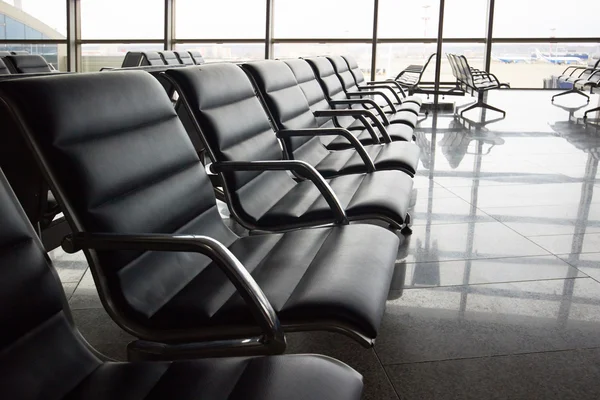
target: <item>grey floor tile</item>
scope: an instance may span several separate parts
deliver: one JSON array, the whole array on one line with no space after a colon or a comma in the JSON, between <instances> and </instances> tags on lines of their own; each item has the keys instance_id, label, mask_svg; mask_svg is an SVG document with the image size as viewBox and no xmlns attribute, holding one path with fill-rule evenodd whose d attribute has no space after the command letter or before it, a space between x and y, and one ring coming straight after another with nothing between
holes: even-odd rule
<instances>
[{"instance_id":1,"label":"grey floor tile","mask_svg":"<svg viewBox=\"0 0 600 400\"><path fill-rule=\"evenodd\" d=\"M77 285L77 283L76 283L70 282L72 283L62 283L63 289L65 293L66 298L69 299L70 299Z\"/></svg>"},{"instance_id":2,"label":"grey floor tile","mask_svg":"<svg viewBox=\"0 0 600 400\"><path fill-rule=\"evenodd\" d=\"M69 283L74 282L79 282L88 267L85 257L82 252L71 254L65 253L59 246L59 248L52 250L49 254L54 266L58 273L61 282Z\"/></svg>"},{"instance_id":3,"label":"grey floor tile","mask_svg":"<svg viewBox=\"0 0 600 400\"><path fill-rule=\"evenodd\" d=\"M598 281L600 281L600 253L576 253L572 254L558 255L558 257L562 259L566 262L575 267L579 270Z\"/></svg>"},{"instance_id":4,"label":"grey floor tile","mask_svg":"<svg viewBox=\"0 0 600 400\"><path fill-rule=\"evenodd\" d=\"M587 204L589 206L583 209L581 204L572 203L559 205L515 207L483 208L485 212L512 229L525 236L572 234L585 227L586 232L600 232L600 203Z\"/></svg>"},{"instance_id":5,"label":"grey floor tile","mask_svg":"<svg viewBox=\"0 0 600 400\"><path fill-rule=\"evenodd\" d=\"M70 308L75 309L103 308L92 277L91 270L88 269L79 283L72 296L69 302Z\"/></svg>"},{"instance_id":6,"label":"grey floor tile","mask_svg":"<svg viewBox=\"0 0 600 400\"><path fill-rule=\"evenodd\" d=\"M396 290L406 288L463 285L489 283L495 283L567 278L567 277L586 276L565 262L554 256L528 257L469 260L446 261L440 262L410 263L402 265L406 268L406 276L395 275L392 289Z\"/></svg>"},{"instance_id":7,"label":"grey floor tile","mask_svg":"<svg viewBox=\"0 0 600 400\"><path fill-rule=\"evenodd\" d=\"M72 310L75 325L82 334L85 339L94 347L98 347L102 344L118 343L122 343L134 340L134 337L124 331L114 322L113 322L104 309L85 309L81 310Z\"/></svg>"},{"instance_id":8,"label":"grey floor tile","mask_svg":"<svg viewBox=\"0 0 600 400\"><path fill-rule=\"evenodd\" d=\"M600 349L583 349L578 350L458 360L387 366L385 368L402 399L411 400L489 399L500 400L508 399L515 400L592 400L600 398L600 386L598 382L600 375Z\"/></svg>"},{"instance_id":9,"label":"grey floor tile","mask_svg":"<svg viewBox=\"0 0 600 400\"><path fill-rule=\"evenodd\" d=\"M571 279L476 285L456 287L404 290L402 296L388 302L384 319L375 348L383 364L411 363L416 362L569 349L600 346L600 337L597 333L600 328L600 283L590 278Z\"/></svg>"},{"instance_id":10,"label":"grey floor tile","mask_svg":"<svg viewBox=\"0 0 600 400\"><path fill-rule=\"evenodd\" d=\"M502 224L498 222L479 222L477 223L464 223L417 226L413 226L413 234L407 238L400 247L397 260L409 263L416 262L435 262L451 260L513 257L549 255L548 252Z\"/></svg>"},{"instance_id":11,"label":"grey floor tile","mask_svg":"<svg viewBox=\"0 0 600 400\"><path fill-rule=\"evenodd\" d=\"M485 213L470 204L466 201L457 197L451 198L441 198L417 199L416 203L409 211L413 218L413 225L460 223L467 222L489 222L495 220Z\"/></svg>"},{"instance_id":12,"label":"grey floor tile","mask_svg":"<svg viewBox=\"0 0 600 400\"><path fill-rule=\"evenodd\" d=\"M399 400L378 358L373 349L367 349L363 347L356 342L342 335L331 333L316 332L314 333L292 333L287 335L288 341L288 345L286 353L290 354L307 353L327 355L346 363L363 375L365 385L362 400Z\"/></svg>"},{"instance_id":13,"label":"grey floor tile","mask_svg":"<svg viewBox=\"0 0 600 400\"><path fill-rule=\"evenodd\" d=\"M538 236L528 237L531 240L543 248L554 254L577 253L597 252L600 248L600 232L593 233L576 234L562 235Z\"/></svg>"}]
</instances>

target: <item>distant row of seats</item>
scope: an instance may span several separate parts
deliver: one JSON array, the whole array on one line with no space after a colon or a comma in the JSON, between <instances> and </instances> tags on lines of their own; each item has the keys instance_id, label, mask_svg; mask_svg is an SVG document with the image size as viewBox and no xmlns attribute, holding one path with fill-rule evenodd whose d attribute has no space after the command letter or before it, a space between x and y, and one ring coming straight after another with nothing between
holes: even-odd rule
<instances>
[{"instance_id":1,"label":"distant row of seats","mask_svg":"<svg viewBox=\"0 0 600 400\"><path fill-rule=\"evenodd\" d=\"M600 54L596 54L596 55L589 57L587 66L568 66L558 78L558 82L572 84L573 87L569 90L557 94L552 97L552 103L556 97L564 96L571 93L575 93L586 97L588 104L591 98L583 91L589 89L592 91L594 87L597 87L600 80Z\"/></svg>"},{"instance_id":2,"label":"distant row of seats","mask_svg":"<svg viewBox=\"0 0 600 400\"><path fill-rule=\"evenodd\" d=\"M16 74L39 73L53 72L53 69L42 56L25 54L19 55L10 55L12 54L4 55L0 54L0 75Z\"/></svg>"},{"instance_id":3,"label":"distant row of seats","mask_svg":"<svg viewBox=\"0 0 600 400\"><path fill-rule=\"evenodd\" d=\"M500 82L494 74L471 67L468 62L466 57L463 55L452 54L448 53L447 56L454 76L456 80L456 87L473 96L477 96L477 101L462 110L460 114L462 116L467 111L477 108L489 109L500 113L505 116L505 111L485 103L483 98L483 94L490 90L505 88L510 88L508 84Z\"/></svg>"},{"instance_id":4,"label":"distant row of seats","mask_svg":"<svg viewBox=\"0 0 600 400\"><path fill-rule=\"evenodd\" d=\"M188 51L157 51L129 52L127 53L121 66L121 68L131 67L146 66L173 65L200 65L205 63L204 59L200 52L196 50L192 50Z\"/></svg>"}]
</instances>

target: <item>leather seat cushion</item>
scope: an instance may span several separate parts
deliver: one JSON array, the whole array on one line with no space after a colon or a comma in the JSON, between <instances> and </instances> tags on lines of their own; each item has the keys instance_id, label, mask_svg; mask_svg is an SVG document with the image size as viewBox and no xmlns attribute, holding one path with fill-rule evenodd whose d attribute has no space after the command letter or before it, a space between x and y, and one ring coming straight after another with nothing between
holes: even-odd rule
<instances>
[{"instance_id":1,"label":"leather seat cushion","mask_svg":"<svg viewBox=\"0 0 600 400\"><path fill-rule=\"evenodd\" d=\"M385 127L392 141L412 141L413 137L413 128L405 124L394 123L396 124L391 124ZM364 145L373 145L373 140L371 134L364 127L361 129L362 124L358 120L357 123L353 124L348 128L359 141ZM351 146L345 137L337 137L328 143L327 144L327 148L333 150L338 150L349 149ZM379 130L375 127L375 132L380 135Z\"/></svg>"},{"instance_id":2,"label":"leather seat cushion","mask_svg":"<svg viewBox=\"0 0 600 400\"><path fill-rule=\"evenodd\" d=\"M222 358L172 362L134 363L106 363L98 368L65 397L65 400L84 399L88 400L163 399L192 400L207 399L250 400L304 400L308 399L331 400L359 400L362 392L362 380L360 375L345 364L325 356L287 355L283 356L248 358Z\"/></svg>"},{"instance_id":3,"label":"leather seat cushion","mask_svg":"<svg viewBox=\"0 0 600 400\"><path fill-rule=\"evenodd\" d=\"M419 161L420 150L418 146L412 143L404 142L393 142L393 143L378 145L372 145L365 148L373 161L377 170L390 170L399 169L407 171L414 175ZM365 166L363 161L359 154L354 149L331 151L327 156L318 163L315 167L323 176L328 177L339 175L365 172Z\"/></svg>"},{"instance_id":4,"label":"leather seat cushion","mask_svg":"<svg viewBox=\"0 0 600 400\"><path fill-rule=\"evenodd\" d=\"M383 315L386 297L388 293L398 246L398 239L395 234L377 225L356 225L291 231L283 234L253 235L238 239L228 247L252 275L264 292L284 325L301 321L315 323L334 320L354 327L369 337L375 337ZM193 280L152 317L151 321L158 326L167 326L172 329L215 323L222 325L232 321L250 327L254 326L253 319L243 301L225 275L216 268L208 268ZM396 172L409 178L407 174Z\"/></svg>"},{"instance_id":5,"label":"leather seat cushion","mask_svg":"<svg viewBox=\"0 0 600 400\"><path fill-rule=\"evenodd\" d=\"M349 216L367 215L371 214L385 215L399 222L403 221L406 214L411 195L412 179L404 173L399 171L378 171L373 173L341 176L327 180ZM308 223L324 223L332 221L333 214L329 206L314 184L309 181L301 181L258 219L258 225L268 227L277 227L292 221Z\"/></svg>"}]
</instances>

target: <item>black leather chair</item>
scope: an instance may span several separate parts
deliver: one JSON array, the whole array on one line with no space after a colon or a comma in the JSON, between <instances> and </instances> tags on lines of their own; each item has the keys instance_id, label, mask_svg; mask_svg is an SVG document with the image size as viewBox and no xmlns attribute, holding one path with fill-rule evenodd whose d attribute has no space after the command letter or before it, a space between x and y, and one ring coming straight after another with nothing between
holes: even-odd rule
<instances>
[{"instance_id":1,"label":"black leather chair","mask_svg":"<svg viewBox=\"0 0 600 400\"><path fill-rule=\"evenodd\" d=\"M282 140L283 147L287 158L303 160L314 166L325 177L368 172L367 164L373 163L376 170L400 170L413 176L418 165L420 151L416 143L400 142L363 147L350 131L340 128L320 128L315 115L311 110L305 97L291 69L283 61L265 60L241 64L242 68L248 73L259 92L271 119L275 124L278 137ZM346 135L346 139L354 142L355 148L346 150L332 151L325 147L319 138L329 136L338 137L340 132Z\"/></svg>"},{"instance_id":2,"label":"black leather chair","mask_svg":"<svg viewBox=\"0 0 600 400\"><path fill-rule=\"evenodd\" d=\"M361 91L356 89L356 85L345 61L341 58L339 68L345 68L341 75L337 73L335 68L331 61L325 57L310 57L306 59L311 66L329 98L336 100L359 100L355 106L359 105L367 109L373 109L375 104L387 114L387 119L382 119L386 125L388 123L398 123L407 125L412 128L416 126L418 117L418 106L414 104L401 105L402 109L396 110L392 101L383 92L374 90L368 91ZM374 98L379 98L384 99L385 103L384 107ZM417 109L415 113L414 106Z\"/></svg>"},{"instance_id":3,"label":"black leather chair","mask_svg":"<svg viewBox=\"0 0 600 400\"><path fill-rule=\"evenodd\" d=\"M587 67L577 66L568 66L557 79L559 83L569 83L573 85L571 89L552 96L552 103L556 97L563 96L568 94L575 93L586 97L588 104L590 99L588 95L583 92L585 89L585 83L595 76L600 73L600 54L598 54L589 56Z\"/></svg>"},{"instance_id":4,"label":"black leather chair","mask_svg":"<svg viewBox=\"0 0 600 400\"><path fill-rule=\"evenodd\" d=\"M39 73L52 72L52 69L43 57L38 55L12 55L4 57L5 63L11 71L13 73L23 74L26 73Z\"/></svg>"},{"instance_id":5,"label":"black leather chair","mask_svg":"<svg viewBox=\"0 0 600 400\"><path fill-rule=\"evenodd\" d=\"M363 145L370 145L382 142L387 143L394 141L413 141L413 128L403 124L389 124L385 126L376 118L382 116L383 112L379 113L375 116L374 110L354 109L346 108L350 105L362 104L361 100L332 99L327 96L324 88L316 77L315 73L307 61L300 59L283 60L291 69L308 102L309 106L317 118L320 127L328 127L339 126L350 130ZM347 140L340 138L336 138L329 141L323 141L329 149L337 150L344 149L349 147ZM336 77L332 76L333 81L340 93L344 93L340 82ZM365 128L371 126L379 137L373 137L372 131Z\"/></svg>"},{"instance_id":6,"label":"black leather chair","mask_svg":"<svg viewBox=\"0 0 600 400\"><path fill-rule=\"evenodd\" d=\"M383 85L390 87L396 92L402 96L402 102L407 103L413 103L421 107L423 99L417 96L407 96L401 82L405 82L408 86L408 80L401 79L400 83L398 79L394 80L374 81L366 81L362 72L355 58L349 55L340 56L347 64L357 86L362 89L368 88L370 86L376 87ZM430 57L424 67L423 65L418 77L411 86L416 86L420 80L420 76L433 56Z\"/></svg>"},{"instance_id":7,"label":"black leather chair","mask_svg":"<svg viewBox=\"0 0 600 400\"><path fill-rule=\"evenodd\" d=\"M165 65L165 63L163 59L159 53L155 51L145 51L147 52L142 52L143 59L140 65L143 66L158 66Z\"/></svg>"},{"instance_id":8,"label":"black leather chair","mask_svg":"<svg viewBox=\"0 0 600 400\"><path fill-rule=\"evenodd\" d=\"M11 72L6 65L2 59L0 57L0 75L6 75L11 74Z\"/></svg>"},{"instance_id":9,"label":"black leather chair","mask_svg":"<svg viewBox=\"0 0 600 400\"><path fill-rule=\"evenodd\" d=\"M169 362L115 362L105 360L87 344L75 327L58 277L33 230L0 171L0 298L0 322L2 329L0 340L0 398L17 400L50 399L200 399L204 398L235 399L300 399L359 400L362 389L362 377L345 364L327 357L314 355L295 355L247 358L224 358Z\"/></svg>"},{"instance_id":10,"label":"black leather chair","mask_svg":"<svg viewBox=\"0 0 600 400\"><path fill-rule=\"evenodd\" d=\"M190 54L186 51L174 51L174 53L178 59L180 63L180 64L189 65L194 65L195 63L193 59Z\"/></svg>"},{"instance_id":11,"label":"black leather chair","mask_svg":"<svg viewBox=\"0 0 600 400\"><path fill-rule=\"evenodd\" d=\"M212 161L212 170L220 174L231 212L240 223L249 229L259 229L275 231L340 222L347 218L355 221L376 219L384 221L396 229L401 229L411 220L407 214L413 183L409 176L399 171L378 171L366 174L340 176L326 180L308 163L298 160L285 160L273 128L253 87L247 76L237 65L224 63L166 71L167 75L172 78L186 106L195 119L197 127ZM281 169L293 171L299 179L295 180ZM406 227L405 233L410 233L410 229Z\"/></svg>"},{"instance_id":12,"label":"black leather chair","mask_svg":"<svg viewBox=\"0 0 600 400\"><path fill-rule=\"evenodd\" d=\"M188 52L191 57L196 65L201 65L205 63L205 61L200 51L196 50L190 50Z\"/></svg>"},{"instance_id":13,"label":"black leather chair","mask_svg":"<svg viewBox=\"0 0 600 400\"><path fill-rule=\"evenodd\" d=\"M177 56L173 51L160 51L159 53L164 62L165 65L178 65L182 64L178 57Z\"/></svg>"},{"instance_id":14,"label":"black leather chair","mask_svg":"<svg viewBox=\"0 0 600 400\"><path fill-rule=\"evenodd\" d=\"M398 237L386 229L371 225L345 225L289 232L238 237L222 222L209 179L168 97L156 79L141 71L63 75L0 82L0 96L18 118L20 129L46 176L74 232L62 246L71 252L83 249L90 266L102 303L112 318L126 331L140 339L129 345L129 356L139 358L173 358L193 355L279 353L286 347L279 326L286 331L328 330L344 333L366 346L372 345L382 319L398 248ZM391 194L387 190L380 196L387 201L396 201ZM271 193L257 193L259 202ZM173 69L195 71L201 67Z\"/></svg>"}]
</instances>

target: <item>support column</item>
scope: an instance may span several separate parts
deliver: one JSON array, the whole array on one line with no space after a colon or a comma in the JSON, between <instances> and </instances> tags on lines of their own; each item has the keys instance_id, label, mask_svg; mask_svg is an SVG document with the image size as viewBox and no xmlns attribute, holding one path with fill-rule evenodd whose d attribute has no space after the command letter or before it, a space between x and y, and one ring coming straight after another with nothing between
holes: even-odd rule
<instances>
[{"instance_id":1,"label":"support column","mask_svg":"<svg viewBox=\"0 0 600 400\"><path fill-rule=\"evenodd\" d=\"M439 100L439 94L438 96L440 85L441 68L441 64L443 45L443 32L444 20L445 0L440 0L439 18L438 29L437 41L436 58L436 67L434 87L434 114L436 111Z\"/></svg>"},{"instance_id":2,"label":"support column","mask_svg":"<svg viewBox=\"0 0 600 400\"><path fill-rule=\"evenodd\" d=\"M373 26L372 45L372 49L371 72L371 81L376 80L376 74L375 76L377 64L377 53L378 31L378 24L379 4L379 0L374 0Z\"/></svg>"},{"instance_id":3,"label":"support column","mask_svg":"<svg viewBox=\"0 0 600 400\"><path fill-rule=\"evenodd\" d=\"M265 59L269 59L273 58L273 45L272 41L273 33L273 18L274 0L266 0L266 21L265 44Z\"/></svg>"},{"instance_id":4,"label":"support column","mask_svg":"<svg viewBox=\"0 0 600 400\"><path fill-rule=\"evenodd\" d=\"M165 0L164 9L164 44L163 46L164 50L173 50L174 27L175 5L175 0Z\"/></svg>"},{"instance_id":5,"label":"support column","mask_svg":"<svg viewBox=\"0 0 600 400\"><path fill-rule=\"evenodd\" d=\"M488 0L488 5L487 16L485 49L484 58L484 69L486 72L490 72L491 62L493 30L494 15L495 9L495 0Z\"/></svg>"},{"instance_id":6,"label":"support column","mask_svg":"<svg viewBox=\"0 0 600 400\"><path fill-rule=\"evenodd\" d=\"M67 0L67 71L72 72L81 71L81 51L80 40L81 36L80 25L81 27L80 20L81 17L80 12L80 0Z\"/></svg>"}]
</instances>

